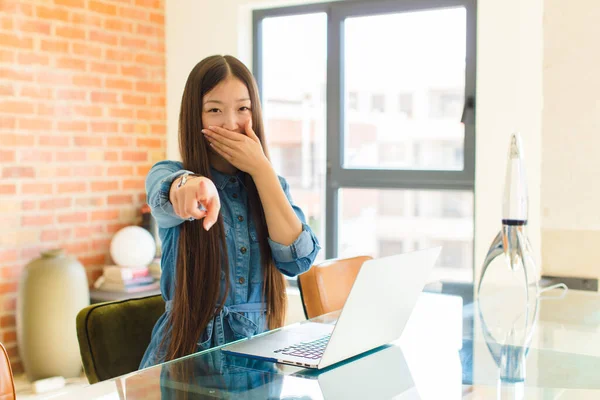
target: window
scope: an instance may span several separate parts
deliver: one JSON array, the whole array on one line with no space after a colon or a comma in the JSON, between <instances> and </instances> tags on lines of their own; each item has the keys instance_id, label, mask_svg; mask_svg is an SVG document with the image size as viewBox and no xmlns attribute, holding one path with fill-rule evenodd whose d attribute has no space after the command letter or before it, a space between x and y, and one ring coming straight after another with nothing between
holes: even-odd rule
<instances>
[{"instance_id":1,"label":"window","mask_svg":"<svg viewBox=\"0 0 600 400\"><path fill-rule=\"evenodd\" d=\"M385 96L381 94L373 94L371 97L371 111L374 112L379 112L381 113L385 112Z\"/></svg>"},{"instance_id":2,"label":"window","mask_svg":"<svg viewBox=\"0 0 600 400\"><path fill-rule=\"evenodd\" d=\"M439 6L405 0L393 1L365 0L348 2L335 2L256 10L254 14L254 70L261 92L268 141L277 170L289 180L295 201L302 207L325 250L320 256L328 258L365 254L379 256L414 250L437 243L444 246L443 256L434 271L440 278L472 282L473 214L475 115L460 123L465 97L475 98L475 0L438 0Z\"/></svg>"}]
</instances>

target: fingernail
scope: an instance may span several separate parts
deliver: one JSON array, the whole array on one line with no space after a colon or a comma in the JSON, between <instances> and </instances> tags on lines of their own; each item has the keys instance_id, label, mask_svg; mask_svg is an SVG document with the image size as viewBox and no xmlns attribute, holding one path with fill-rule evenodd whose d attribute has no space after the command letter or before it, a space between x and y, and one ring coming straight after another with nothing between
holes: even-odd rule
<instances>
[{"instance_id":1,"label":"fingernail","mask_svg":"<svg viewBox=\"0 0 600 400\"><path fill-rule=\"evenodd\" d=\"M206 134L207 132L207 130L206 129L202 129L201 132Z\"/></svg>"}]
</instances>

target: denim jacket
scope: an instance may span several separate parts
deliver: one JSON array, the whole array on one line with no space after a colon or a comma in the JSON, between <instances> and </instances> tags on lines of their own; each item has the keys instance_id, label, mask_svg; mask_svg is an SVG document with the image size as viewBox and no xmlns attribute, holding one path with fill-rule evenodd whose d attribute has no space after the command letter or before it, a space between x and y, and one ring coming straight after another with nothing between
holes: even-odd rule
<instances>
[{"instance_id":1,"label":"denim jacket","mask_svg":"<svg viewBox=\"0 0 600 400\"><path fill-rule=\"evenodd\" d=\"M244 172L239 171L234 175L228 175L211 168L211 179L217 188L221 204L220 210L224 223L229 266L222 266L221 279L221 296L224 292L225 268L229 268L229 279L230 289L222 311L211 320L196 344L198 351L263 332L267 329L266 312L266 304L262 302L263 277L259 245L255 224L248 212L247 191L243 183ZM177 254L180 226L185 220L176 215L169 199L170 188L173 181L187 171L183 169L182 163L173 161L160 161L152 167L146 179L147 201L159 228L159 236L162 242L161 274L161 292L166 303L165 312L158 320L153 329L150 343L140 364L140 368L145 368L164 361L166 349L160 347L164 335L170 333L166 327L167 317L170 312L175 287ZM304 214L300 208L293 204L289 191L289 186L283 177L279 177L280 183L289 201L302 224L302 231L296 240L289 246L285 246L268 238L276 268L285 275L291 277L307 271L312 264L320 248L317 238L306 223ZM202 221L195 221L191 223L202 223Z\"/></svg>"}]
</instances>

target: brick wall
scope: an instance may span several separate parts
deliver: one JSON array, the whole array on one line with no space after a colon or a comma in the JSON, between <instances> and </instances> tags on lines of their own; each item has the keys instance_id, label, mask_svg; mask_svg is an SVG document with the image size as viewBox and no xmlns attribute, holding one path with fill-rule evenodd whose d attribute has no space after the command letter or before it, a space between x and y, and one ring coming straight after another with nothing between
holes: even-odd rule
<instances>
[{"instance_id":1,"label":"brick wall","mask_svg":"<svg viewBox=\"0 0 600 400\"><path fill-rule=\"evenodd\" d=\"M86 266L90 283L100 274L101 265L109 261L108 248L112 234L122 227L139 221L144 198L144 178L153 163L164 158L166 145L164 0L1 0L0 5L0 220L0 340L6 345L16 373L22 370L18 354L15 325L16 290L23 267L44 248L62 247Z\"/></svg>"}]
</instances>

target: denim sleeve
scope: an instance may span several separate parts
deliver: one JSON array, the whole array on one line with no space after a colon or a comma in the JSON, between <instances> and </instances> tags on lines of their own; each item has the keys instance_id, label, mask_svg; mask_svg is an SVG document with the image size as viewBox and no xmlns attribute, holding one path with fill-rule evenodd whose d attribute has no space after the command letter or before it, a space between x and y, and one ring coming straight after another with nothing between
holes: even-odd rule
<instances>
[{"instance_id":1,"label":"denim sleeve","mask_svg":"<svg viewBox=\"0 0 600 400\"><path fill-rule=\"evenodd\" d=\"M306 224L306 220L303 211L293 203L290 193L288 184L283 177L279 177L280 182L286 196L292 207L302 224L302 231L293 243L287 247L268 238L271 249L276 268L286 276L292 277L307 271L312 265L318 253L321 248L317 239L311 228Z\"/></svg>"},{"instance_id":2,"label":"denim sleeve","mask_svg":"<svg viewBox=\"0 0 600 400\"><path fill-rule=\"evenodd\" d=\"M159 227L164 228L170 228L181 224L184 220L175 214L174 210L169 198L171 185L176 178L187 172L193 172L184 170L182 164L174 161L160 161L151 168L146 179L145 185L147 197L147 202L151 209L152 216L154 217Z\"/></svg>"}]
</instances>

